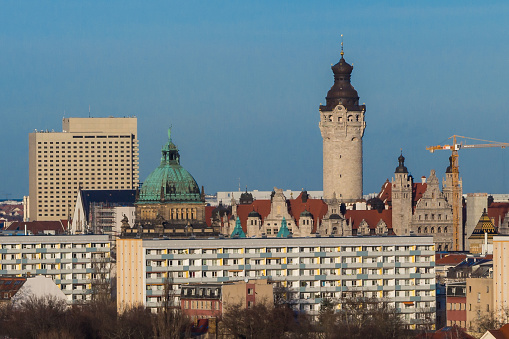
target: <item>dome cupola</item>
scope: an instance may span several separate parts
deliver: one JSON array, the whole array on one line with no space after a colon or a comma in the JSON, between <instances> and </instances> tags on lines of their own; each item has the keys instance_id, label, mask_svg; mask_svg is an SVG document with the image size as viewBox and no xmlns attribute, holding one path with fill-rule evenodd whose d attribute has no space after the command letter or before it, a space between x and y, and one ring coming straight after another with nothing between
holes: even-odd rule
<instances>
[{"instance_id":1,"label":"dome cupola","mask_svg":"<svg viewBox=\"0 0 509 339\"><path fill-rule=\"evenodd\" d=\"M147 177L140 190L136 203L159 203L163 202L188 203L201 203L203 202L199 187L191 174L180 165L180 155L177 146L172 142L171 135L171 127L168 131L168 141L162 148L161 164Z\"/></svg>"}]
</instances>

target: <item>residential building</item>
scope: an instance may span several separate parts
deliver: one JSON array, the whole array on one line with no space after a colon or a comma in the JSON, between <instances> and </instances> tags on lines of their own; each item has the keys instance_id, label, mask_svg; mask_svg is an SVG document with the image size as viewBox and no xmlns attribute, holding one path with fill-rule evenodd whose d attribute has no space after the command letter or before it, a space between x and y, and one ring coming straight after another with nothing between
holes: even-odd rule
<instances>
[{"instance_id":1,"label":"residential building","mask_svg":"<svg viewBox=\"0 0 509 339\"><path fill-rule=\"evenodd\" d=\"M232 283L214 284L192 284L182 285L181 289L180 302L182 312L193 319L214 318L218 318L222 316L223 311L227 311L229 307L238 306L242 308L250 308L259 303L269 305L273 305L273 285L266 280L258 279L254 279L246 281L237 281Z\"/></svg>"},{"instance_id":2,"label":"residential building","mask_svg":"<svg viewBox=\"0 0 509 339\"><path fill-rule=\"evenodd\" d=\"M435 292L434 247L431 237L374 237L258 238L222 239L155 240L149 239L117 239L117 305L119 310L136 305L141 305L154 309L160 307L163 295L160 285L169 284L177 297L181 294L182 285L196 283L214 284L251 279L267 279L277 285L287 288L291 294L291 305L296 310L314 315L318 315L322 298L331 298L340 308L342 298L353 297L379 298L397 309L410 328L435 322Z\"/></svg>"},{"instance_id":3,"label":"residential building","mask_svg":"<svg viewBox=\"0 0 509 339\"><path fill-rule=\"evenodd\" d=\"M509 271L507 268L509 264L509 236L505 235L498 235L493 237L493 299L494 303L493 308L495 314L500 316L509 309Z\"/></svg>"},{"instance_id":4,"label":"residential building","mask_svg":"<svg viewBox=\"0 0 509 339\"><path fill-rule=\"evenodd\" d=\"M110 243L107 235L56 236L35 236L0 236L0 251L1 255L0 270L0 275L16 277L43 275L52 279L66 296L68 303L91 299L92 285L98 281L109 281L111 265L110 258Z\"/></svg>"},{"instance_id":5,"label":"residential building","mask_svg":"<svg viewBox=\"0 0 509 339\"><path fill-rule=\"evenodd\" d=\"M62 132L35 131L29 135L29 219L38 221L67 219L71 219L79 189L136 189L139 181L138 158L137 118L64 118L62 122Z\"/></svg>"},{"instance_id":6,"label":"residential building","mask_svg":"<svg viewBox=\"0 0 509 339\"><path fill-rule=\"evenodd\" d=\"M447 309L446 313L447 317L447 326L451 326L456 325L463 329L467 329L466 316L466 282L462 282L448 283L446 286Z\"/></svg>"},{"instance_id":7,"label":"residential building","mask_svg":"<svg viewBox=\"0 0 509 339\"><path fill-rule=\"evenodd\" d=\"M471 331L475 331L479 321L484 317L490 316L493 312L493 280L489 275L488 277L476 278L466 278L466 302L467 310L466 314L467 328ZM480 335L481 333L475 333Z\"/></svg>"},{"instance_id":8,"label":"residential building","mask_svg":"<svg viewBox=\"0 0 509 339\"><path fill-rule=\"evenodd\" d=\"M0 277L0 308L10 304L13 296L17 293L26 281L26 277Z\"/></svg>"}]
</instances>

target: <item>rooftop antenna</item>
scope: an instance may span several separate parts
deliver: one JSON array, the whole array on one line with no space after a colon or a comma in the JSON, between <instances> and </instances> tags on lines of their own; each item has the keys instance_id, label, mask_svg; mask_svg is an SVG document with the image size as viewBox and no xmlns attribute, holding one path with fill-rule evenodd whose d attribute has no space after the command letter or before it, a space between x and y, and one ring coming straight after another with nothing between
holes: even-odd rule
<instances>
[{"instance_id":1,"label":"rooftop antenna","mask_svg":"<svg viewBox=\"0 0 509 339\"><path fill-rule=\"evenodd\" d=\"M343 34L341 34L341 54L342 58L344 54L343 45Z\"/></svg>"},{"instance_id":2,"label":"rooftop antenna","mask_svg":"<svg viewBox=\"0 0 509 339\"><path fill-rule=\"evenodd\" d=\"M241 192L241 187L240 180L240 176L239 179L239 186L238 191Z\"/></svg>"},{"instance_id":3,"label":"rooftop antenna","mask_svg":"<svg viewBox=\"0 0 509 339\"><path fill-rule=\"evenodd\" d=\"M91 114L90 113L91 112L90 107L90 103L89 105L89 116L88 115L89 119Z\"/></svg>"}]
</instances>

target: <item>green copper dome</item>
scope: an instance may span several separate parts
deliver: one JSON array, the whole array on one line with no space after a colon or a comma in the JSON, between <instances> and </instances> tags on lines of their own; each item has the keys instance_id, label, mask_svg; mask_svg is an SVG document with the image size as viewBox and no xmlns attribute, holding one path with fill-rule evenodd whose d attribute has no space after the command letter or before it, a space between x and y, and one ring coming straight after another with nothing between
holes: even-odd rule
<instances>
[{"instance_id":1,"label":"green copper dome","mask_svg":"<svg viewBox=\"0 0 509 339\"><path fill-rule=\"evenodd\" d=\"M163 202L188 203L202 203L202 199L198 185L192 175L180 165L180 157L177 146L171 141L171 128L168 131L168 143L162 147L162 155L160 164L147 178L142 186L136 203L159 203Z\"/></svg>"}]
</instances>

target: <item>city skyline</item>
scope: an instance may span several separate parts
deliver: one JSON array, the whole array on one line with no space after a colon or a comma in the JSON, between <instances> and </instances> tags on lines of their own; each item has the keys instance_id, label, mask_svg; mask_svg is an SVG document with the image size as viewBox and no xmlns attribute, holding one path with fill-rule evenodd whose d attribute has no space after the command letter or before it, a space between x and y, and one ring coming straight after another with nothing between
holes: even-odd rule
<instances>
[{"instance_id":1,"label":"city skyline","mask_svg":"<svg viewBox=\"0 0 509 339\"><path fill-rule=\"evenodd\" d=\"M36 129L60 131L61 117L88 117L90 105L92 117L137 116L140 145L140 178L142 182L159 163L161 145L165 143L167 126L173 125L172 138L181 150L182 164L209 193L240 189L271 190L274 186L291 189L322 190L322 158L318 108L334 81L330 66L340 59L340 34L344 34L345 60L354 65L352 83L366 107L366 129L364 139L364 193L378 192L385 179L393 176L401 147L406 158L406 166L416 179L436 168L438 178L444 177L450 153L446 152L429 153L424 147L443 143L452 133L507 143L504 107L508 106L504 85L509 73L505 66L508 39L504 34L509 6L501 2L484 6L477 3L456 1L445 5L437 2L425 5L382 2L355 4L297 2L285 4L193 3L174 5L162 3L150 6L135 2L102 4L53 2L49 5L33 2L0 4L0 17L5 27L0 36L4 52L0 58L0 108L3 118L3 164L0 173L5 179L0 186L0 199L28 196L28 134ZM463 179L463 192L505 193L509 191L505 176L509 154L499 149L460 151L460 175Z\"/></svg>"}]
</instances>

